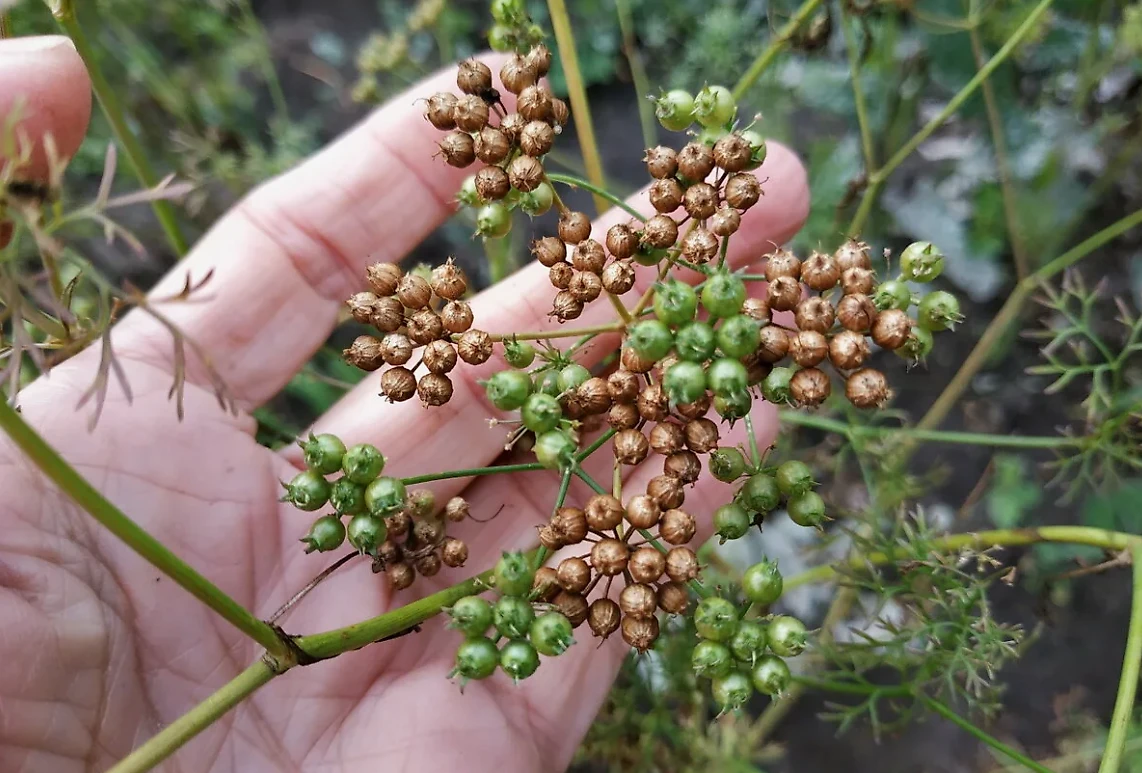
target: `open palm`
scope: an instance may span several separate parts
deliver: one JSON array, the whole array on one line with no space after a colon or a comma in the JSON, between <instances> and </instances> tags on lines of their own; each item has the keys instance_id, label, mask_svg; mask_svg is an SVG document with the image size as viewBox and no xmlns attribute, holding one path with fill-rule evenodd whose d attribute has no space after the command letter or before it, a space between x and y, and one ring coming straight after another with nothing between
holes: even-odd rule
<instances>
[{"instance_id":1,"label":"open palm","mask_svg":"<svg viewBox=\"0 0 1142 773\"><path fill-rule=\"evenodd\" d=\"M102 771L241 671L260 654L255 645L110 535L48 482L7 442L0 456L0 771ZM464 173L433 161L435 135L422 120L416 98L451 86L447 72L396 98L324 152L246 198L153 292L163 298L212 270L215 275L196 301L162 304L163 312L206 352L245 412L274 395L324 341L335 325L340 301L358 288L366 262L398 260L455 209L450 201ZM459 691L445 679L459 638L436 620L422 632L288 673L269 684L174 756L166 769L192 771L375 770L558 770L566 765L602 700L625 651L620 641L582 643L518 687L501 675ZM185 421L179 422L167 397L172 371L169 333L137 311L116 327L113 342L135 392L131 405L113 388L93 434L73 408L93 377L99 353L88 349L20 393L22 413L87 479L144 528L254 613L265 617L325 566L321 559L302 554L298 541L310 518L279 502L280 484L298 469L296 449L276 454L255 443L251 416L220 410L200 364L190 364ZM398 595L363 562L352 563L314 591L283 623L290 633L311 633L365 619L490 566L502 550L531 546L554 501L555 473L434 483L440 498L462 493L486 524L462 523L455 530L470 546L469 569L447 570ZM503 431L487 426L491 411L476 383L495 363L455 371L456 395L441 409L385 402L370 378L324 415L315 428L382 448L396 476L487 465L502 453ZM0 42L0 119L22 94L28 101L23 127L33 137L50 131L67 153L80 142L91 102L83 66L66 40L48 38ZM808 200L804 172L789 150L772 145L761 175L768 194L748 215L729 252L739 265L792 235L804 218ZM552 293L544 269L532 266L473 299L477 327L494 332L543 328ZM711 480L687 493L687 508L701 515L730 493ZM659 472L653 459L629 473L635 489ZM613 310L600 302L584 312L584 325L608 321ZM601 338L585 356L597 359L615 343ZM774 423L759 417L767 438Z\"/></svg>"}]
</instances>

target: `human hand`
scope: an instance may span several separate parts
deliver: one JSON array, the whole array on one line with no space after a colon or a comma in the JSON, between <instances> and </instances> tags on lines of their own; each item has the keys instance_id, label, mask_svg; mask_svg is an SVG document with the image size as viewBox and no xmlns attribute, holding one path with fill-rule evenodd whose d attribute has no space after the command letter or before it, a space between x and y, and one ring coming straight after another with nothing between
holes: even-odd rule
<instances>
[{"instance_id":1,"label":"human hand","mask_svg":"<svg viewBox=\"0 0 1142 773\"><path fill-rule=\"evenodd\" d=\"M323 568L297 542L309 524L303 513L279 502L280 484L298 470L297 448L275 453L256 444L250 412L280 390L334 329L342 299L360 288L365 263L398 260L455 210L451 200L465 173L434 160L436 133L423 120L415 99L452 86L451 68L397 97L314 158L249 195L152 291L155 298L176 294L186 280L215 272L203 298L163 305L163 313L207 353L243 412L235 416L219 408L203 368L190 364L183 422L167 399L173 367L168 333L153 318L132 312L116 328L112 340L136 395L132 404L112 389L97 429L90 434L73 407L94 376L99 352L86 350L20 392L22 414L76 469L150 533L256 614L265 616ZM0 523L0 771L102 771L233 677L260 654L255 645L122 544L58 491L7 441L0 448L0 485L6 496ZM626 649L616 636L598 648L586 640L518 686L501 675L469 684L463 695L446 679L459 638L435 619L419 633L306 667L272 681L181 750L164 769L247 773L288 770L558 770L566 766L606 694ZM439 409L382 400L371 377L320 418L315 429L382 448L395 475L490 465L502 453L503 433L487 426L488 407L476 382L492 364L456 369L454 399ZM50 132L63 153L73 153L83 137L90 106L88 78L74 49L61 37L0 42L0 119L21 95L28 100L21 129L34 139ZM482 518L504 508L490 522L458 524L475 572L491 566L502 550L525 548L548 516L557 480L554 474L441 481L433 487L441 499L462 493ZM332 576L292 612L285 626L292 633L316 632L371 617L473 573L448 569L395 596L383 578L358 561ZM805 173L791 151L772 143L760 175L768 194L746 215L730 249L730 260L742 265L790 237L803 222L808 204ZM545 269L533 264L473 299L477 327L494 333L544 328L552 292ZM715 480L704 480L687 494L687 507L706 514L729 495ZM657 473L653 459L627 472L632 491ZM587 325L608 321L614 310L598 302L580 318ZM754 414L763 443L776 431L773 413ZM586 354L591 365L608 351L604 338ZM621 218L613 212L598 220L597 231ZM592 460L598 473L610 475L610 461ZM44 175L42 145L32 171Z\"/></svg>"}]
</instances>

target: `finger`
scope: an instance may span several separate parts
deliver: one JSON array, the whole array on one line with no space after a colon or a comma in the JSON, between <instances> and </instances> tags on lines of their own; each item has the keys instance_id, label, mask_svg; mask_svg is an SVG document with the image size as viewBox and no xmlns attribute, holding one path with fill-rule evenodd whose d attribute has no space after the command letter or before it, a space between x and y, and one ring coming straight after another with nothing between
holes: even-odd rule
<instances>
[{"instance_id":1,"label":"finger","mask_svg":"<svg viewBox=\"0 0 1142 773\"><path fill-rule=\"evenodd\" d=\"M53 146L57 158L69 158L74 155L85 135L91 111L91 87L85 66L69 39L63 36L41 36L0 40L0 163L5 180L48 180L50 168L49 146Z\"/></svg>"},{"instance_id":2,"label":"finger","mask_svg":"<svg viewBox=\"0 0 1142 773\"><path fill-rule=\"evenodd\" d=\"M441 134L424 120L421 99L441 90L455 91L455 67L447 68L395 97L343 137L295 169L254 190L207 234L190 255L152 290L152 299L177 295L186 284L213 274L196 301L163 304L162 313L199 345L241 406L254 407L276 393L326 339L336 324L340 304L361 284L365 265L376 261L395 262L456 211L453 197L468 170L452 168L436 157ZM116 348L172 368L171 336L161 324L141 311L132 312L116 330ZM194 364L187 375L202 384L207 376L201 364ZM490 54L482 59L496 72L502 57Z\"/></svg>"},{"instance_id":3,"label":"finger","mask_svg":"<svg viewBox=\"0 0 1142 773\"><path fill-rule=\"evenodd\" d=\"M482 366L472 367L460 363L451 375L455 393L446 405L427 411L415 401L392 404L378 396L377 377L368 378L334 406L316 425L313 431L332 432L352 442L373 442L394 460L396 474L406 475L424 472L424 464L457 469L489 465L502 450L504 429L488 426L488 417L499 415L486 401L478 380L505 366L497 357ZM769 193L743 216L741 229L730 240L728 259L741 265L789 238L803 223L809 203L805 171L791 150L772 144L766 163L758 172ZM549 285L546 268L534 263L504 282L478 295L473 302L477 328L504 333L558 327L547 316L555 290ZM590 325L615 319L615 310L602 298L589 305L581 319L569 324ZM584 363L591 365L614 347L604 341L584 351ZM594 231L599 235L626 215L612 212L602 217ZM654 267L647 267L639 276L644 287L656 277ZM462 481L439 485L440 492L454 492L463 486ZM649 209L644 192L633 198L634 205ZM288 449L288 457L297 460L297 449Z\"/></svg>"}]
</instances>

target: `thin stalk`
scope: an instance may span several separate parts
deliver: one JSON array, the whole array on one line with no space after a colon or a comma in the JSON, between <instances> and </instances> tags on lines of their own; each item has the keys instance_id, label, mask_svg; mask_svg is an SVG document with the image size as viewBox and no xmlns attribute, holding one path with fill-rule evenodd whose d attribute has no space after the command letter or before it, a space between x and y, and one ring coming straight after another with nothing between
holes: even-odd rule
<instances>
[{"instance_id":1,"label":"thin stalk","mask_svg":"<svg viewBox=\"0 0 1142 773\"><path fill-rule=\"evenodd\" d=\"M917 425L918 430L929 430L941 423L970 382L983 366L995 345L1018 316L1026 300L1042 282L1056 275L1119 236L1142 223L1142 208L1098 232L1037 270L1017 284L1000 310L984 332L953 378Z\"/></svg>"},{"instance_id":2,"label":"thin stalk","mask_svg":"<svg viewBox=\"0 0 1142 773\"><path fill-rule=\"evenodd\" d=\"M563 507L567 497L572 476L578 465L576 464L566 469L563 473L559 489L553 509L553 513ZM533 566L537 569L543 565L549 554L548 548L544 545L540 545L536 552Z\"/></svg>"},{"instance_id":3,"label":"thin stalk","mask_svg":"<svg viewBox=\"0 0 1142 773\"><path fill-rule=\"evenodd\" d=\"M503 334L490 334L490 339L497 342L508 340L541 340L566 338L620 331L624 326L624 322L616 321L593 326L542 331L527 331L519 333ZM460 336L456 336L457 341Z\"/></svg>"},{"instance_id":4,"label":"thin stalk","mask_svg":"<svg viewBox=\"0 0 1142 773\"><path fill-rule=\"evenodd\" d=\"M114 766L108 773L143 773L152 769L173 754L187 742L212 724L276 676L278 672L263 660L259 660L247 668L201 703L166 727Z\"/></svg>"},{"instance_id":5,"label":"thin stalk","mask_svg":"<svg viewBox=\"0 0 1142 773\"><path fill-rule=\"evenodd\" d=\"M846 235L851 238L857 238L865 226L870 215L874 204L883 186L883 182L870 174L870 179L859 203L858 208L846 231Z\"/></svg>"},{"instance_id":6,"label":"thin stalk","mask_svg":"<svg viewBox=\"0 0 1142 773\"><path fill-rule=\"evenodd\" d=\"M866 169L870 175L877 168L875 157L871 126L869 118L863 90L860 80L860 73L859 50L848 17L842 19L841 26L845 42L847 55L850 71L850 78L859 130Z\"/></svg>"},{"instance_id":7,"label":"thin stalk","mask_svg":"<svg viewBox=\"0 0 1142 773\"><path fill-rule=\"evenodd\" d=\"M572 26L564 0L547 0L548 7L560 59L567 84L572 116L576 128L588 178L598 189L606 187L600 155L592 123L585 85L579 65ZM595 205L598 214L605 210L606 199L596 194Z\"/></svg>"},{"instance_id":8,"label":"thin stalk","mask_svg":"<svg viewBox=\"0 0 1142 773\"><path fill-rule=\"evenodd\" d=\"M747 413L744 418L748 437L749 448L752 465L756 468L761 467L761 456L754 427L751 413Z\"/></svg>"},{"instance_id":9,"label":"thin stalk","mask_svg":"<svg viewBox=\"0 0 1142 773\"><path fill-rule=\"evenodd\" d=\"M577 455L577 461L581 462L585 459L590 456L615 435L617 431L613 428L610 428L601 435L589 446Z\"/></svg>"},{"instance_id":10,"label":"thin stalk","mask_svg":"<svg viewBox=\"0 0 1142 773\"><path fill-rule=\"evenodd\" d=\"M440 472L402 478L402 483L407 486L416 485L441 480L520 472L536 471L546 469L537 462L464 469Z\"/></svg>"},{"instance_id":11,"label":"thin stalk","mask_svg":"<svg viewBox=\"0 0 1142 773\"><path fill-rule=\"evenodd\" d=\"M930 710L956 725L982 742L1036 773L1052 773L1052 771L1011 747L1003 743L958 714L946 705L918 691L915 697Z\"/></svg>"},{"instance_id":12,"label":"thin stalk","mask_svg":"<svg viewBox=\"0 0 1142 773\"><path fill-rule=\"evenodd\" d=\"M633 217L641 222L646 222L646 216L630 205L622 198L601 187L594 184L590 181L574 175L562 173L547 172L546 177L553 182L558 182L576 188L582 188L604 199L614 206L621 208Z\"/></svg>"},{"instance_id":13,"label":"thin stalk","mask_svg":"<svg viewBox=\"0 0 1142 773\"><path fill-rule=\"evenodd\" d=\"M648 148L658 145L656 118L650 102L650 85L646 70L637 46L634 30L634 22L628 0L615 0L616 9L623 42L623 51L629 66L635 91L644 144Z\"/></svg>"},{"instance_id":14,"label":"thin stalk","mask_svg":"<svg viewBox=\"0 0 1142 773\"><path fill-rule=\"evenodd\" d=\"M242 14L258 40L258 46L260 55L259 64L263 78L269 91L275 114L279 121L286 123L290 120L288 106L283 89L274 64L269 39L264 27L254 11L250 0L240 0L239 5Z\"/></svg>"},{"instance_id":15,"label":"thin stalk","mask_svg":"<svg viewBox=\"0 0 1142 773\"><path fill-rule=\"evenodd\" d=\"M780 412L781 422L808 427L850 436L873 438L904 438L916 441L953 444L966 444L998 448L1055 449L1081 445L1083 439L1063 436L1024 436L1014 435L1006 436L980 433L925 430L909 427L891 427L851 425L839 420L786 410Z\"/></svg>"},{"instance_id":16,"label":"thin stalk","mask_svg":"<svg viewBox=\"0 0 1142 773\"><path fill-rule=\"evenodd\" d=\"M120 510L100 493L42 438L7 401L0 401L0 426L40 471L89 514L142 557L229 622L264 648L279 668L286 668L296 661L296 655L279 632L259 619L177 556Z\"/></svg>"},{"instance_id":17,"label":"thin stalk","mask_svg":"<svg viewBox=\"0 0 1142 773\"><path fill-rule=\"evenodd\" d=\"M58 23L74 44L88 71L94 92L117 141L124 152L136 176L145 188L154 188L159 180L136 137L128 126L125 113L114 90L104 76L92 48L77 19L70 0L64 0L58 4L48 3ZM180 257L188 251L188 244L180 229L173 207L165 200L153 200L151 205L173 251Z\"/></svg>"},{"instance_id":18,"label":"thin stalk","mask_svg":"<svg viewBox=\"0 0 1142 773\"><path fill-rule=\"evenodd\" d=\"M1131 552L1133 567L1132 606L1122 672L1103 757L1097 773L1117 773L1120 768L1132 716L1142 660L1142 547L1135 546Z\"/></svg>"},{"instance_id":19,"label":"thin stalk","mask_svg":"<svg viewBox=\"0 0 1142 773\"><path fill-rule=\"evenodd\" d=\"M779 29L768 45L754 61L733 88L732 93L735 99L740 99L754 84L784 49L797 31L802 26L822 4L822 0L806 0L797 10L784 26Z\"/></svg>"}]
</instances>

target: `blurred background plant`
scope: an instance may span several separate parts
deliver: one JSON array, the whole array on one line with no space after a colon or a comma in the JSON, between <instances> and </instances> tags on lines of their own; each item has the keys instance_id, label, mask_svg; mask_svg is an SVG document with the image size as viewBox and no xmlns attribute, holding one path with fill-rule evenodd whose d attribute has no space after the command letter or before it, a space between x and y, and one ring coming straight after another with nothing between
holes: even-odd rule
<instances>
[{"instance_id":1,"label":"blurred background plant","mask_svg":"<svg viewBox=\"0 0 1142 773\"><path fill-rule=\"evenodd\" d=\"M628 664L576 762L582 770L664 771L843 770L1014 770L952 720L897 727L902 716L943 716L939 706L991 708L988 733L1057 771L1095 770L1116 688L1129 599L1121 554L1052 542L1008 550L933 555L930 544L942 531L1079 524L1142 534L1142 234L1142 2L1121 0L579 0L570 9L582 79L588 88L609 187L620 195L644 184L639 147L685 142L654 122L650 94L741 78L743 115L758 113L763 134L796 147L809 167L813 209L795 249L833 248L852 230L889 255L915 239L935 241L948 257L942 286L960 293L967 322L910 377L907 395L871 423L840 404L807 415L789 414L779 454L812 460L841 519L822 543L810 542L782 516L766 526L765 541L750 539L704 551L711 572L731 577L765 553L780 560L788 591L781 607L821 625L821 646L798 660L799 687L787 699L720 718L688 667L693 631L669 629L651 655ZM481 0L286 2L278 0L93 0L74 7L95 55L150 163L181 180L179 222L188 235L200 233L246 190L304 157L365 113L433 69L482 49L489 18ZM77 229L67 244L75 266L83 262L89 326L76 327L76 340L91 340L131 296L119 287L148 286L177 258L142 202L117 211L118 242L104 240L105 225ZM358 331L349 323L258 417L261 442L285 444L361 376L337 354ZM411 258L434 265L452 254L482 286L523 264L529 233L551 227L554 215L519 224L505 240L473 241L471 215L462 210ZM111 192L104 162L113 127L99 116L70 170L58 217ZM822 563L877 552L902 553L900 562L835 586L817 583ZM12 304L17 294L5 293L5 339L36 350L51 337L36 314L25 323ZM45 32L55 24L39 0L23 0L5 10L11 34ZM43 251L26 241L6 249L6 277ZM553 167L582 175L584 162L566 141L549 157ZM1142 735L1131 725L1121 770L1142 770ZM831 714L850 730L836 742L824 743L819 714ZM990 653L976 662L923 659L934 647L943 652ZM45 365L30 357L7 374L27 382ZM568 80L557 60L550 77L555 93L566 95ZM546 3L530 2L528 11L549 30ZM801 694L803 686L830 687L845 694ZM870 728L894 730L877 748ZM125 239L147 251L148 260L122 248ZM568 203L587 209L587 193L573 193ZM990 671L1015 654L998 681Z\"/></svg>"}]
</instances>

